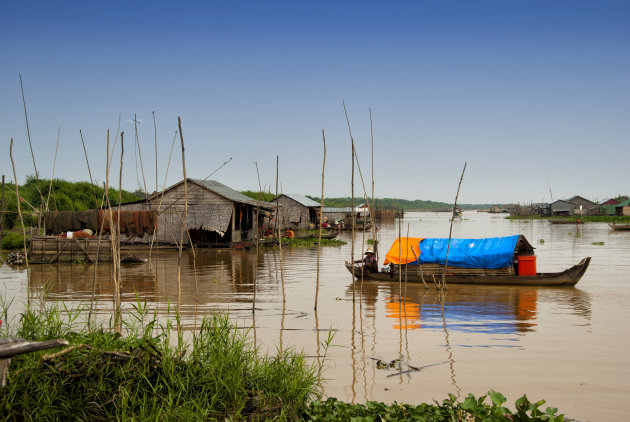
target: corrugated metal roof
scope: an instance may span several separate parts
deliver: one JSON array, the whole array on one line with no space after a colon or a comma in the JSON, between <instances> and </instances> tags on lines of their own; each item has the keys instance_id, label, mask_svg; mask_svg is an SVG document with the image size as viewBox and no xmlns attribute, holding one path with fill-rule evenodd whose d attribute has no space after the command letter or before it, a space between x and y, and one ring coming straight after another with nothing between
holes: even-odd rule
<instances>
[{"instance_id":1,"label":"corrugated metal roof","mask_svg":"<svg viewBox=\"0 0 630 422\"><path fill-rule=\"evenodd\" d=\"M301 204L307 207L321 207L320 203L316 202L305 196L297 194L283 194L283 195L288 197Z\"/></svg>"},{"instance_id":2,"label":"corrugated metal roof","mask_svg":"<svg viewBox=\"0 0 630 422\"><path fill-rule=\"evenodd\" d=\"M214 180L209 180L189 179L192 181L225 198L235 202L249 204L255 206L259 205L266 208L273 208L275 205L262 201L258 201L221 183Z\"/></svg>"},{"instance_id":3,"label":"corrugated metal roof","mask_svg":"<svg viewBox=\"0 0 630 422\"><path fill-rule=\"evenodd\" d=\"M354 210L350 207L340 208L328 207L324 207L323 210L324 213L352 213L353 211Z\"/></svg>"}]
</instances>

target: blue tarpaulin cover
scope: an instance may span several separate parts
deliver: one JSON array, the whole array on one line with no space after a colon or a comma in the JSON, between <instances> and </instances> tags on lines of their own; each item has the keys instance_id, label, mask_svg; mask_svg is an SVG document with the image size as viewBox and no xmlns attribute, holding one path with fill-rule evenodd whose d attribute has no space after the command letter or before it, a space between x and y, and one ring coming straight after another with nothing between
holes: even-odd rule
<instances>
[{"instance_id":1,"label":"blue tarpaulin cover","mask_svg":"<svg viewBox=\"0 0 630 422\"><path fill-rule=\"evenodd\" d=\"M493 269L509 267L513 264L513 258L514 252L519 235L514 236L476 239L451 239L448 260L448 265L470 268L488 268ZM448 238L426 238L419 243L420 255L416 263L435 263L444 265L446 260L446 254L448 243Z\"/></svg>"}]
</instances>

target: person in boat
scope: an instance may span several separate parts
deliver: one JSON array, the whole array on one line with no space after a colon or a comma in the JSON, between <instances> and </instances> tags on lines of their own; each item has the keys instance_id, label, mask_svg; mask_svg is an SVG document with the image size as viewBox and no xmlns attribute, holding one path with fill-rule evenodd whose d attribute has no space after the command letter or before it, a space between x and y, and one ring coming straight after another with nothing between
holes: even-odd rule
<instances>
[{"instance_id":1,"label":"person in boat","mask_svg":"<svg viewBox=\"0 0 630 422\"><path fill-rule=\"evenodd\" d=\"M290 238L288 239L293 239L295 236L293 230L289 228L285 230L285 237Z\"/></svg>"},{"instance_id":2,"label":"person in boat","mask_svg":"<svg viewBox=\"0 0 630 422\"><path fill-rule=\"evenodd\" d=\"M322 228L324 229L328 229L329 227L329 225L327 221L327 217L324 217L324 219L322 223Z\"/></svg>"},{"instance_id":3,"label":"person in boat","mask_svg":"<svg viewBox=\"0 0 630 422\"><path fill-rule=\"evenodd\" d=\"M355 260L354 263L361 263L363 264L362 268L369 273L378 273L378 264L374 253L373 248L370 247L366 250L364 259Z\"/></svg>"}]
</instances>

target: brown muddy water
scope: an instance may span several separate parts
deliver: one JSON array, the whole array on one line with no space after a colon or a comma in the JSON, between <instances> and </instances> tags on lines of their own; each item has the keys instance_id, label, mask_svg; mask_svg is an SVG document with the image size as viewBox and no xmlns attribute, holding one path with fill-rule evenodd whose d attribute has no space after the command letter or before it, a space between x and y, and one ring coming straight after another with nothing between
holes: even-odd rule
<instances>
[{"instance_id":1,"label":"brown muddy water","mask_svg":"<svg viewBox=\"0 0 630 422\"><path fill-rule=\"evenodd\" d=\"M502 216L468 211L453 227L453 237L487 237L522 234L536 247L538 271L560 271L591 255L591 266L576 287L558 288L449 286L443 306L434 288L427 290L421 285L403 286L404 304L400 303L401 290L398 282L356 284L354 307L351 277L343 265L351 256L351 233L345 232L340 236L348 245L322 248L318 311L314 313L317 249L282 249L282 261L277 250L246 251L198 250L195 264L191 251L183 253L181 318L188 330L193 330L203 316L225 310L239 327L250 328L250 337L260 349L274 354L278 346L300 350L315 363L321 363L325 351L322 345L331 330L335 337L326 353L324 393L349 402L377 401L418 403L444 399L450 392L462 399L469 393L481 395L492 389L505 394L512 409L515 399L526 393L530 399L543 399L566 415L581 421L619 420L627 416L626 403L630 393L630 232L612 232L605 223L591 223L580 226L550 224L546 221L509 221ZM19 313L26 302L28 282L34 297L47 290L49 299L72 305L90 303L94 270L93 265L31 265L30 273L4 265L0 267L0 285L7 299L13 299L12 314ZM123 305L128 309L139 299L146 302L165 318L177 299L177 251L163 249L152 262L123 267ZM407 213L401 224L403 236L424 237L448 237L449 215L444 213ZM100 318L110 319L112 308L110 266L101 264L97 271L97 306ZM379 223L380 263L398 233L398 223ZM356 233L355 260L361 255L363 234ZM251 314L255 284L257 309ZM283 277L286 302L283 306Z\"/></svg>"}]
</instances>

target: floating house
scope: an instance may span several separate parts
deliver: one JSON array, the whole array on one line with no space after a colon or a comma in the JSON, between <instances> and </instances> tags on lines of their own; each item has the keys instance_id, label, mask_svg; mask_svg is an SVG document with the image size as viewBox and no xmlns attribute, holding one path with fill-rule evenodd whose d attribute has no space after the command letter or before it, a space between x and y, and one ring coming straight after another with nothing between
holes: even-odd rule
<instances>
[{"instance_id":1,"label":"floating house","mask_svg":"<svg viewBox=\"0 0 630 422\"><path fill-rule=\"evenodd\" d=\"M297 194L283 194L272 200L273 208L278 207L277 214L278 222L280 229L307 229L315 227L319 222L319 214L321 206L318 202L312 200L305 196Z\"/></svg>"},{"instance_id":2,"label":"floating house","mask_svg":"<svg viewBox=\"0 0 630 422\"><path fill-rule=\"evenodd\" d=\"M263 220L269 217L275 205L251 198L214 180L201 180L187 178L187 194L185 194L184 179L162 192L153 194L145 200L120 205L122 211L148 210L157 211L158 215L156 241L161 244L174 245L180 241L180 235L184 219L189 230L190 238L196 247L236 247L253 243L262 237L261 229ZM147 243L151 241L151 236L142 236L127 240L137 243ZM183 245L189 245L190 241L185 234L183 241ZM186 196L188 205L186 218L184 214Z\"/></svg>"},{"instance_id":3,"label":"floating house","mask_svg":"<svg viewBox=\"0 0 630 422\"><path fill-rule=\"evenodd\" d=\"M346 218L346 216L352 214L353 208L351 207L342 207L338 208L332 207L324 207L323 212L324 218L327 218L328 222L331 223L335 221L342 220Z\"/></svg>"},{"instance_id":4,"label":"floating house","mask_svg":"<svg viewBox=\"0 0 630 422\"><path fill-rule=\"evenodd\" d=\"M573 215L577 205L576 203L565 200L558 200L550 204L551 216L568 216Z\"/></svg>"},{"instance_id":5,"label":"floating house","mask_svg":"<svg viewBox=\"0 0 630 422\"><path fill-rule=\"evenodd\" d=\"M630 199L629 199L620 203L615 206L615 215L620 216L626 216L630 215Z\"/></svg>"},{"instance_id":6,"label":"floating house","mask_svg":"<svg viewBox=\"0 0 630 422\"><path fill-rule=\"evenodd\" d=\"M616 211L616 207L619 203L620 202L615 199L611 198L602 202L599 207L600 211L600 214L607 215L615 215Z\"/></svg>"},{"instance_id":7,"label":"floating house","mask_svg":"<svg viewBox=\"0 0 630 422\"><path fill-rule=\"evenodd\" d=\"M600 206L596 203L580 196L574 196L570 198L569 197L568 201L576 204L576 207L573 214L584 216L590 215L594 215L598 214Z\"/></svg>"}]
</instances>

